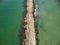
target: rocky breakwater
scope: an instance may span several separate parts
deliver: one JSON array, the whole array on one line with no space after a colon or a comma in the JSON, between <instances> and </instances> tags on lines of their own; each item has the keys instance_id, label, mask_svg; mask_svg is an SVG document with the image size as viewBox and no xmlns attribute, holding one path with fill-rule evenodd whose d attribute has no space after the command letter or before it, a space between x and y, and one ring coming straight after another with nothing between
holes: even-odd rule
<instances>
[{"instance_id":1,"label":"rocky breakwater","mask_svg":"<svg viewBox=\"0 0 60 45\"><path fill-rule=\"evenodd\" d=\"M34 36L36 36L35 32L35 28L34 15L34 0L26 0L26 4L27 8L26 6L27 11L26 16L24 20L25 26L24 25L25 31L24 30L25 33L24 34L25 38L23 44L24 45L36 45L36 37Z\"/></svg>"}]
</instances>

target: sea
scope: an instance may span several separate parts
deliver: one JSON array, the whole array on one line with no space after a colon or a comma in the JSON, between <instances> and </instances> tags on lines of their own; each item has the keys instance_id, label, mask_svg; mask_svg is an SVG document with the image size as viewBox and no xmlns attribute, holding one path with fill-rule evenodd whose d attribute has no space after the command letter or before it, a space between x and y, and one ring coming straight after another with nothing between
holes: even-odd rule
<instances>
[{"instance_id":1,"label":"sea","mask_svg":"<svg viewBox=\"0 0 60 45\"><path fill-rule=\"evenodd\" d=\"M24 24L24 18L26 14L26 0L0 0L0 45L22 45L23 39ZM34 15L35 13L35 18L36 20L35 21L37 26L38 36L37 34L38 40L38 45L60 45L60 1L58 0L34 0L35 2L35 10Z\"/></svg>"},{"instance_id":2,"label":"sea","mask_svg":"<svg viewBox=\"0 0 60 45\"><path fill-rule=\"evenodd\" d=\"M23 25L25 24L23 24L25 13L26 15L26 6L25 5L26 1L24 0L1 0L0 3L0 45L22 45L23 35L22 35L24 28L23 30Z\"/></svg>"},{"instance_id":3,"label":"sea","mask_svg":"<svg viewBox=\"0 0 60 45\"><path fill-rule=\"evenodd\" d=\"M60 0L35 0L35 5L36 9L35 7L36 13L35 11L36 18L36 22L38 34L37 37L38 35L38 45L60 45L59 41L60 43Z\"/></svg>"}]
</instances>

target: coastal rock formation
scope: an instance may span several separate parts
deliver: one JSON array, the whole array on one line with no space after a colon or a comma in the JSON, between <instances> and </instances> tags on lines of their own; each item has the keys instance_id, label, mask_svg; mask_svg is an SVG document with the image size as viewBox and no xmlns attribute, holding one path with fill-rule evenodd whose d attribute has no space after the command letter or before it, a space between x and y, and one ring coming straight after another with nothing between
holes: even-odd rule
<instances>
[{"instance_id":1,"label":"coastal rock formation","mask_svg":"<svg viewBox=\"0 0 60 45\"><path fill-rule=\"evenodd\" d=\"M36 39L35 35L36 37L35 31L35 27L34 22L35 24L34 19L34 0L27 0L26 5L28 6L26 7L27 11L26 16L24 20L25 26L24 25L25 31L24 35L25 33L25 38L23 44L24 45L36 45Z\"/></svg>"}]
</instances>

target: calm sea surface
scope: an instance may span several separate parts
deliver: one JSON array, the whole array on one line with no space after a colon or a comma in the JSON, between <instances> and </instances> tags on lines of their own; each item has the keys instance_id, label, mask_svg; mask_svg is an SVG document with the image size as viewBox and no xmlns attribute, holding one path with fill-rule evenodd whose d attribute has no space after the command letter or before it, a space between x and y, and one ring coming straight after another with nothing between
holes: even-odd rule
<instances>
[{"instance_id":1,"label":"calm sea surface","mask_svg":"<svg viewBox=\"0 0 60 45\"><path fill-rule=\"evenodd\" d=\"M60 43L60 2L57 0L36 0L36 18L37 22L36 20L37 24L38 29L37 27L38 30L38 34L39 32L38 37L39 41L39 45L60 45L59 41Z\"/></svg>"},{"instance_id":2,"label":"calm sea surface","mask_svg":"<svg viewBox=\"0 0 60 45\"><path fill-rule=\"evenodd\" d=\"M19 35L19 33L22 34L23 28L23 20L25 13L25 0L1 0L0 3L0 45L19 45L20 44L21 45L22 39L22 35ZM20 36L20 37L19 38L19 36Z\"/></svg>"},{"instance_id":3,"label":"calm sea surface","mask_svg":"<svg viewBox=\"0 0 60 45\"><path fill-rule=\"evenodd\" d=\"M21 45L23 38L22 37L22 33L24 29L23 28L23 20L25 19L23 19L25 15L26 11L25 2L25 0L1 0L0 3L0 45L19 45L20 44ZM39 45L60 45L60 5L59 1L53 0L35 0L36 10L36 20L38 32L39 33L38 36L39 41Z\"/></svg>"}]
</instances>

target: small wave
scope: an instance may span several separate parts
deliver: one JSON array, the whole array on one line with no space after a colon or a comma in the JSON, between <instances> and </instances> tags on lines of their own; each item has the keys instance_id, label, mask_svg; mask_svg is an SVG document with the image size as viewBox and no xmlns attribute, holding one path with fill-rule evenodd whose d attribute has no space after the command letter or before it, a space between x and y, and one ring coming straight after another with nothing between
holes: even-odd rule
<instances>
[{"instance_id":1,"label":"small wave","mask_svg":"<svg viewBox=\"0 0 60 45\"><path fill-rule=\"evenodd\" d=\"M34 14L36 18L37 12L38 5L35 5Z\"/></svg>"}]
</instances>

